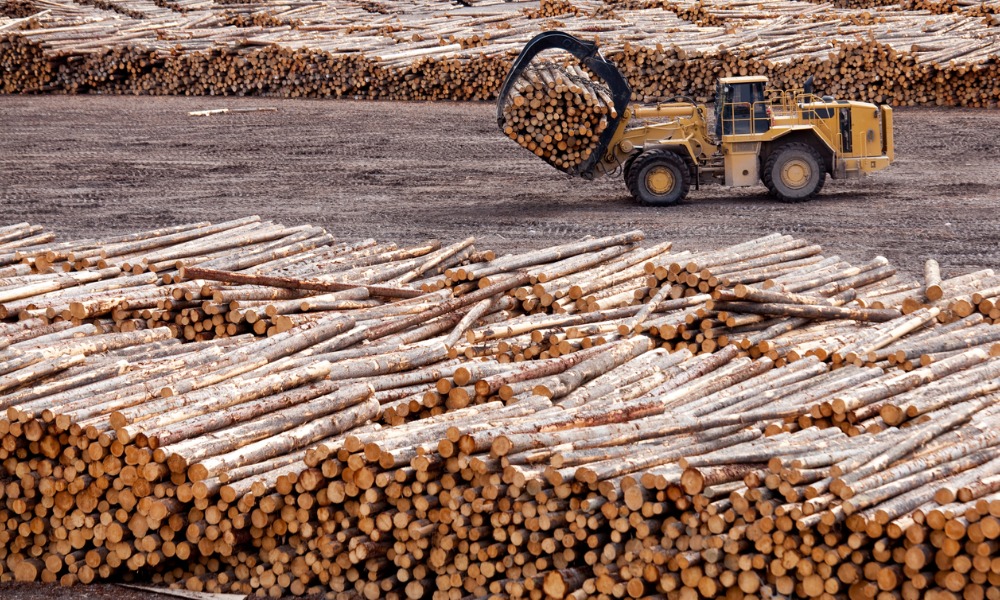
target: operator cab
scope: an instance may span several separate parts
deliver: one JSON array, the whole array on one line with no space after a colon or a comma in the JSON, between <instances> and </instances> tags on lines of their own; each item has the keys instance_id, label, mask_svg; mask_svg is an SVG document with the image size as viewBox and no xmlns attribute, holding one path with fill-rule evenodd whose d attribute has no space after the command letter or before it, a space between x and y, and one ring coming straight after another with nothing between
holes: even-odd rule
<instances>
[{"instance_id":1,"label":"operator cab","mask_svg":"<svg viewBox=\"0 0 1000 600\"><path fill-rule=\"evenodd\" d=\"M765 97L765 90L768 79L763 76L721 77L717 83L716 98L716 133L720 140L723 136L736 135L759 134L769 131L770 125L769 104Z\"/></svg>"}]
</instances>

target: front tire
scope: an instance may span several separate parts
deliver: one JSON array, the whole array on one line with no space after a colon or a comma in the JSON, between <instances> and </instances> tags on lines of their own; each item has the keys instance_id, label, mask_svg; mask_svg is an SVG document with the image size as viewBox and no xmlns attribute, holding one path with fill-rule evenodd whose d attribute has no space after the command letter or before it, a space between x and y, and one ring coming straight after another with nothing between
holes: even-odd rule
<instances>
[{"instance_id":1,"label":"front tire","mask_svg":"<svg viewBox=\"0 0 1000 600\"><path fill-rule=\"evenodd\" d=\"M790 143L780 147L768 156L763 169L763 181L772 196L784 202L803 202L815 196L822 188L825 182L826 174L821 156L813 147L802 143Z\"/></svg>"},{"instance_id":2,"label":"front tire","mask_svg":"<svg viewBox=\"0 0 1000 600\"><path fill-rule=\"evenodd\" d=\"M681 156L669 150L651 150L636 157L626 170L626 184L632 196L641 203L656 206L666 206L676 204L683 200L689 191L691 179L690 168Z\"/></svg>"}]
</instances>

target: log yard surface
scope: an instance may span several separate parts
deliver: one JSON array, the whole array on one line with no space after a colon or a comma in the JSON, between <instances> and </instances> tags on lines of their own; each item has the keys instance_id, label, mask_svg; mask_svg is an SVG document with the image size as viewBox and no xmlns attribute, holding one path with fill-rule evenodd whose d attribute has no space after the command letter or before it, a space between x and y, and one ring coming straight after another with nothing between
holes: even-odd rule
<instances>
[{"instance_id":1,"label":"log yard surface","mask_svg":"<svg viewBox=\"0 0 1000 600\"><path fill-rule=\"evenodd\" d=\"M163 595L117 583L196 593L319 598L575 598L910 600L1000 600L1000 112L1000 3L941 0L731 1L553 0L540 2L335 0L316 2L173 0L0 0L0 599L149 600ZM779 203L759 188L704 186L675 207L637 205L618 174L591 182L563 175L498 130L494 98L513 57L534 34L552 28L597 41L631 83L635 101L656 102L681 94L708 101L718 76L764 74L778 87L794 87L815 74L818 93L894 106L896 161L865 180L833 180L809 203Z\"/></svg>"},{"instance_id":2,"label":"log yard surface","mask_svg":"<svg viewBox=\"0 0 1000 600\"><path fill-rule=\"evenodd\" d=\"M929 256L956 273L1000 265L1000 221L995 216L1000 184L999 112L988 110L907 108L896 111L897 160L891 169L863 180L829 181L820 197L805 204L783 204L769 198L763 186L743 189L706 186L670 211L637 205L618 176L589 182L565 176L523 150L496 130L494 106L486 103L436 103L293 101L275 99L21 96L0 97L4 130L0 150L4 180L0 195L9 222L19 218L48 227L67 240L205 220L215 221L253 214L285 224L309 223L329 229L339 240L368 238L405 243L437 238L445 242L475 234L479 246L505 252L537 248L590 235L606 235L640 227L650 239L675 241L687 248L715 248L775 231L802 236L854 261L885 255L900 269L918 273ZM277 107L278 111L189 117L190 111L223 107Z\"/></svg>"}]
</instances>

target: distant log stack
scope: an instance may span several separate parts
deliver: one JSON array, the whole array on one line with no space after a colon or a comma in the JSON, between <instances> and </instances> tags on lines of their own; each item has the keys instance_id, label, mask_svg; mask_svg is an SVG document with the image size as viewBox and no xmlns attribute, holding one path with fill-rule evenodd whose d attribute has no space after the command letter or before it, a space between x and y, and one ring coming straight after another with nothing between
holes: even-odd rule
<instances>
[{"instance_id":1,"label":"distant log stack","mask_svg":"<svg viewBox=\"0 0 1000 600\"><path fill-rule=\"evenodd\" d=\"M541 0L537 9L529 9L525 10L525 15L533 19L541 19L554 17L558 17L564 15L574 15L582 13L580 8L567 0Z\"/></svg>"},{"instance_id":2,"label":"distant log stack","mask_svg":"<svg viewBox=\"0 0 1000 600\"><path fill-rule=\"evenodd\" d=\"M773 89L797 89L813 75L819 92L837 97L905 105L996 106L1000 98L998 62L1000 47L997 2L913 2L903 7L878 0L836 3L771 0L756 3L671 1L611 2L584 0L544 2L535 13L477 8L477 14L453 11L452 6L431 0L384 3L339 2L292 6L273 0L241 4L131 0L67 3L22 1L0 5L0 88L5 93L39 92L365 98L407 100L494 100L515 55L536 33L556 28L600 44L602 53L620 68L640 102L658 102L681 95L705 101L713 97L718 76L766 74Z\"/></svg>"},{"instance_id":3,"label":"distant log stack","mask_svg":"<svg viewBox=\"0 0 1000 600\"><path fill-rule=\"evenodd\" d=\"M963 0L907 0L902 3L902 7L912 10L925 10L935 14L959 13L971 16L987 16L1000 14L1000 4L994 0L979 1Z\"/></svg>"}]
</instances>

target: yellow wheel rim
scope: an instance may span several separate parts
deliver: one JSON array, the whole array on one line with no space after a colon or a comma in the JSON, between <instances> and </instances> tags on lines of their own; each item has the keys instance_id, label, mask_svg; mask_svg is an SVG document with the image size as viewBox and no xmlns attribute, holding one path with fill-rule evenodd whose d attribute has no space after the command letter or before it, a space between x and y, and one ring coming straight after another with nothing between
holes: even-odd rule
<instances>
[{"instance_id":1,"label":"yellow wheel rim","mask_svg":"<svg viewBox=\"0 0 1000 600\"><path fill-rule=\"evenodd\" d=\"M782 183L787 187L793 189L800 189L807 185L811 177L812 171L811 166L804 160L796 158L789 161L783 165L780 175Z\"/></svg>"},{"instance_id":2,"label":"yellow wheel rim","mask_svg":"<svg viewBox=\"0 0 1000 600\"><path fill-rule=\"evenodd\" d=\"M646 177L646 185L648 190L656 195L662 195L667 193L674 187L675 181L672 171L666 167L659 166L651 168Z\"/></svg>"}]
</instances>

